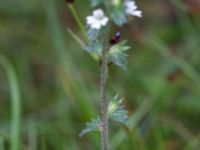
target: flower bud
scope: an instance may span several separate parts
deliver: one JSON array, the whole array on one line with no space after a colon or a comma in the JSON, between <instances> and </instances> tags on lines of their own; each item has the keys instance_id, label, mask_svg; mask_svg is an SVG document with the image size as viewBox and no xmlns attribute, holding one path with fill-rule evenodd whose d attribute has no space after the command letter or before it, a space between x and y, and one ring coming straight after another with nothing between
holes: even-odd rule
<instances>
[{"instance_id":1,"label":"flower bud","mask_svg":"<svg viewBox=\"0 0 200 150\"><path fill-rule=\"evenodd\" d=\"M69 4L71 4L75 1L73 0L67 0L65 1Z\"/></svg>"},{"instance_id":2,"label":"flower bud","mask_svg":"<svg viewBox=\"0 0 200 150\"><path fill-rule=\"evenodd\" d=\"M121 34L122 33L118 32L111 38L110 43L112 45L119 43L119 42L121 38Z\"/></svg>"}]
</instances>

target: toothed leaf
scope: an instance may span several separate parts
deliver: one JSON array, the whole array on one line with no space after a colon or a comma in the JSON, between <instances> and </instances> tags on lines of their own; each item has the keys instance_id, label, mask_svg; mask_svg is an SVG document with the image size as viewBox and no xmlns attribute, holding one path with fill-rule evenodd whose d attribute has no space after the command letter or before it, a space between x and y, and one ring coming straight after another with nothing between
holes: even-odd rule
<instances>
[{"instance_id":1,"label":"toothed leaf","mask_svg":"<svg viewBox=\"0 0 200 150\"><path fill-rule=\"evenodd\" d=\"M95 131L100 131L100 128L101 120L98 116L96 119L92 119L91 122L87 122L86 125L86 126L81 132L79 135L79 137L81 137L90 132Z\"/></svg>"},{"instance_id":2,"label":"toothed leaf","mask_svg":"<svg viewBox=\"0 0 200 150\"><path fill-rule=\"evenodd\" d=\"M87 36L89 40L93 41L97 39L101 32L101 30L93 29L89 29L87 33Z\"/></svg>"},{"instance_id":3,"label":"toothed leaf","mask_svg":"<svg viewBox=\"0 0 200 150\"><path fill-rule=\"evenodd\" d=\"M96 41L92 42L90 44L86 45L84 49L88 52L91 53L95 53L99 55L100 55L100 54L103 49L103 44L99 41Z\"/></svg>"},{"instance_id":4,"label":"toothed leaf","mask_svg":"<svg viewBox=\"0 0 200 150\"><path fill-rule=\"evenodd\" d=\"M127 63L126 58L128 56L125 52L131 47L127 46L126 45L126 41L123 41L111 47L108 53L109 61L110 61L124 69L128 68L127 67Z\"/></svg>"},{"instance_id":5,"label":"toothed leaf","mask_svg":"<svg viewBox=\"0 0 200 150\"><path fill-rule=\"evenodd\" d=\"M130 122L129 124L128 112L129 111L125 110L124 105L123 107L122 102L123 100L118 98L118 96L115 96L113 100L113 101L110 102L108 106L108 110L109 118L118 122L120 122L127 126L129 126Z\"/></svg>"},{"instance_id":6,"label":"toothed leaf","mask_svg":"<svg viewBox=\"0 0 200 150\"><path fill-rule=\"evenodd\" d=\"M115 11L117 12L112 12L111 15L112 20L116 23L114 24L118 24L116 25L121 26L125 24L126 22L127 24L127 19L124 13L122 12L121 12Z\"/></svg>"},{"instance_id":7,"label":"toothed leaf","mask_svg":"<svg viewBox=\"0 0 200 150\"><path fill-rule=\"evenodd\" d=\"M92 7L95 7L102 3L102 0L90 0L91 2Z\"/></svg>"},{"instance_id":8,"label":"toothed leaf","mask_svg":"<svg viewBox=\"0 0 200 150\"><path fill-rule=\"evenodd\" d=\"M125 1L121 0L113 0L110 4L109 6L108 4L107 10L109 13L112 20L113 20L116 25L121 26L128 22L127 17L125 10L125 8L123 2Z\"/></svg>"}]
</instances>

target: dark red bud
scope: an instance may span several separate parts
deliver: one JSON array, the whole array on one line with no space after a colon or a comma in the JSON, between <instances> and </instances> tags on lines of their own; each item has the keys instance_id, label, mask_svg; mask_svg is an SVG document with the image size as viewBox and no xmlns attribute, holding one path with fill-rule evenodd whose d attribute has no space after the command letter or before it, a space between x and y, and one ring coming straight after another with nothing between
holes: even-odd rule
<instances>
[{"instance_id":1,"label":"dark red bud","mask_svg":"<svg viewBox=\"0 0 200 150\"><path fill-rule=\"evenodd\" d=\"M115 38L118 40L120 40L121 36L121 34L122 33L118 32L115 34Z\"/></svg>"},{"instance_id":2,"label":"dark red bud","mask_svg":"<svg viewBox=\"0 0 200 150\"><path fill-rule=\"evenodd\" d=\"M73 0L67 0L65 1L69 4L71 4L75 1Z\"/></svg>"},{"instance_id":3,"label":"dark red bud","mask_svg":"<svg viewBox=\"0 0 200 150\"><path fill-rule=\"evenodd\" d=\"M112 45L119 43L119 42L121 38L121 34L122 33L118 32L111 38L110 43Z\"/></svg>"},{"instance_id":4,"label":"dark red bud","mask_svg":"<svg viewBox=\"0 0 200 150\"><path fill-rule=\"evenodd\" d=\"M168 82L172 83L176 81L177 78L176 73L172 73L168 74L166 78Z\"/></svg>"},{"instance_id":5,"label":"dark red bud","mask_svg":"<svg viewBox=\"0 0 200 150\"><path fill-rule=\"evenodd\" d=\"M110 43L112 45L116 44L116 40L113 38L111 38Z\"/></svg>"}]
</instances>

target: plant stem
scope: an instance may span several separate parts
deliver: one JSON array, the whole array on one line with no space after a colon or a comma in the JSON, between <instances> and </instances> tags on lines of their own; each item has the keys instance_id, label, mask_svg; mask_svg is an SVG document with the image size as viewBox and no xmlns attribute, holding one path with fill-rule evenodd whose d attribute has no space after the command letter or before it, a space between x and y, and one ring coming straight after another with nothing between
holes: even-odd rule
<instances>
[{"instance_id":1,"label":"plant stem","mask_svg":"<svg viewBox=\"0 0 200 150\"><path fill-rule=\"evenodd\" d=\"M0 150L5 150L4 144L4 140L1 136L0 138Z\"/></svg>"},{"instance_id":2,"label":"plant stem","mask_svg":"<svg viewBox=\"0 0 200 150\"><path fill-rule=\"evenodd\" d=\"M101 62L100 79L100 104L102 124L101 135L102 150L107 150L109 149L108 138L108 119L107 106L108 106L106 98L106 92L108 73L107 57L106 55L107 51L105 48L102 52Z\"/></svg>"},{"instance_id":3,"label":"plant stem","mask_svg":"<svg viewBox=\"0 0 200 150\"><path fill-rule=\"evenodd\" d=\"M79 26L80 30L82 31L83 35L86 35L85 29L83 24L82 23L76 10L73 5L74 4L68 4L68 6L74 17Z\"/></svg>"},{"instance_id":4,"label":"plant stem","mask_svg":"<svg viewBox=\"0 0 200 150\"><path fill-rule=\"evenodd\" d=\"M12 113L11 124L12 124L11 129L11 146L10 150L19 150L20 142L20 130L21 112L21 98L19 90L19 85L16 73L12 64L8 61L6 57L0 55L0 64L2 64L6 71L8 76L10 86L11 94L11 109Z\"/></svg>"}]
</instances>

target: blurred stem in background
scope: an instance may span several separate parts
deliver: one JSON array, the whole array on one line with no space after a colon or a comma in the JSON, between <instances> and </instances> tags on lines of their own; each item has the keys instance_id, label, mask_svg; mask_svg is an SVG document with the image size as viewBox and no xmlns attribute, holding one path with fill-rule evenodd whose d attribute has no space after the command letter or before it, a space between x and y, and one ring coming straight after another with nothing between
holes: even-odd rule
<instances>
[{"instance_id":1,"label":"blurred stem in background","mask_svg":"<svg viewBox=\"0 0 200 150\"><path fill-rule=\"evenodd\" d=\"M0 138L0 150L5 150L4 144L4 140L1 136Z\"/></svg>"},{"instance_id":2,"label":"blurred stem in background","mask_svg":"<svg viewBox=\"0 0 200 150\"><path fill-rule=\"evenodd\" d=\"M83 24L82 23L80 18L76 10L73 5L74 4L68 4L68 6L74 17L76 21L79 26L80 30L82 31L83 35L86 35L86 32Z\"/></svg>"},{"instance_id":3,"label":"blurred stem in background","mask_svg":"<svg viewBox=\"0 0 200 150\"><path fill-rule=\"evenodd\" d=\"M72 63L70 56L70 55L67 51L66 52L67 48L65 44L63 33L59 23L58 18L54 4L52 0L43 0L43 4L46 10L46 13L49 31L50 34L52 39L52 45L54 48L57 56L64 69L64 74L66 79L69 78L70 78L70 84L72 79L71 78L76 76L76 80L72 85L72 89L70 89L76 93L76 95L75 100L79 101L76 103L81 105L80 106L79 108L84 112L83 115L85 115L86 118L90 118L92 113L93 115L95 112L95 111L91 105L92 104L87 101L89 99L87 95L89 95L88 94L84 85L85 85L84 81L83 81L81 76L79 76L80 74L79 70L75 69L77 67Z\"/></svg>"},{"instance_id":4,"label":"blurred stem in background","mask_svg":"<svg viewBox=\"0 0 200 150\"><path fill-rule=\"evenodd\" d=\"M29 148L31 148L31 150L37 150L37 145L38 147L37 142L37 133L36 124L33 120L33 122L30 122L28 128L28 138L29 136L28 141Z\"/></svg>"},{"instance_id":5,"label":"blurred stem in background","mask_svg":"<svg viewBox=\"0 0 200 150\"><path fill-rule=\"evenodd\" d=\"M16 73L13 66L9 60L4 56L0 55L0 63L5 69L8 76L9 83L11 92L11 112L12 110L11 117L11 146L10 150L19 150L20 140L20 129L21 111L21 98L20 94L19 85Z\"/></svg>"},{"instance_id":6,"label":"blurred stem in background","mask_svg":"<svg viewBox=\"0 0 200 150\"><path fill-rule=\"evenodd\" d=\"M55 50L55 54L56 54L62 69L59 70L63 72L61 77L64 77L63 81L67 81L67 83L63 83L61 84L65 84L64 87L69 86L70 90L66 88L67 98L75 100L77 106L80 110L81 114L85 120L86 120L90 119L92 115L96 114L96 111L92 105L90 95L85 86L86 84L83 80L81 74L74 63L70 63L74 61L72 61L70 55L71 54L67 51L68 47L66 47L62 29L59 22L58 17L55 6L54 1L50 0L43 0L43 5L46 11L47 22L49 30L50 36L51 34L52 45ZM99 147L98 143L98 139L96 136L92 136L91 140L92 140L96 148ZM70 94L73 93L73 96Z\"/></svg>"}]
</instances>

